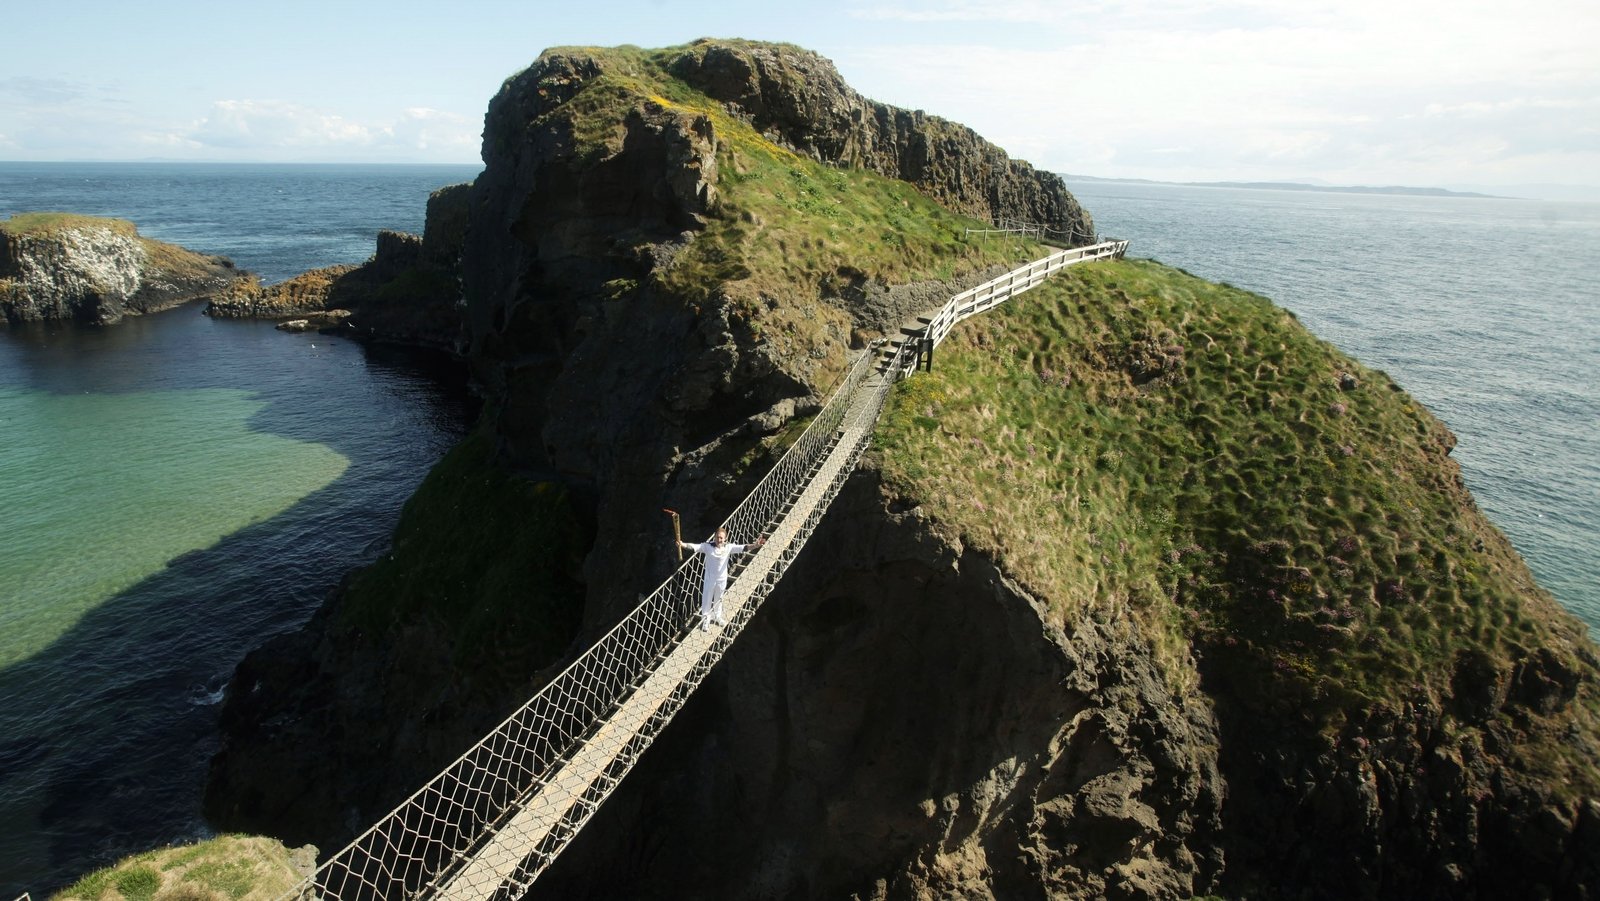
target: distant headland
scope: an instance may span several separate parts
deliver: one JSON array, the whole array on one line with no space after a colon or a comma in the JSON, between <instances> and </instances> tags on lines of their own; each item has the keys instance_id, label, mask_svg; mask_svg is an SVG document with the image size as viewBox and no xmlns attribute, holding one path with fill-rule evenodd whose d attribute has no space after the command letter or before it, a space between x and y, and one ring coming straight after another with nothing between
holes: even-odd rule
<instances>
[{"instance_id":1,"label":"distant headland","mask_svg":"<svg viewBox=\"0 0 1600 901\"><path fill-rule=\"evenodd\" d=\"M1216 188L1245 188L1250 189L1388 195L1470 198L1509 199L1503 196L1483 193L1456 191L1440 188L1401 186L1340 186L1324 185L1301 182L1252 182L1230 181L1206 182L1178 182L1131 178L1109 178L1061 173L1061 177L1069 183L1123 183L1167 185Z\"/></svg>"}]
</instances>

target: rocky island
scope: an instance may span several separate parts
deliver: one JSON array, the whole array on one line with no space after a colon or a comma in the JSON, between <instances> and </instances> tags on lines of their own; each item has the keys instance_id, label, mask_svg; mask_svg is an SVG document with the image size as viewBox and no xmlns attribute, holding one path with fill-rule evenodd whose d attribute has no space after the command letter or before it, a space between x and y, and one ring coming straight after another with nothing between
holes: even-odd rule
<instances>
[{"instance_id":1,"label":"rocky island","mask_svg":"<svg viewBox=\"0 0 1600 901\"><path fill-rule=\"evenodd\" d=\"M426 226L423 236L387 230L378 233L374 255L361 265L338 265L312 270L271 286L252 284L246 289L213 299L205 309L207 316L277 320L297 328L318 328L343 337L454 351L460 350L461 324L458 264L466 216L467 185L457 185L434 192L427 201Z\"/></svg>"},{"instance_id":2,"label":"rocky island","mask_svg":"<svg viewBox=\"0 0 1600 901\"><path fill-rule=\"evenodd\" d=\"M1266 299L1142 260L1079 267L953 332L934 368L897 386L867 458L739 642L532 892L532 897L1589 898L1600 888L1600 660L1583 627L1544 591L1462 484L1449 431L1386 376L1340 354ZM305 627L250 654L230 685L206 801L213 824L334 850L404 798L518 705L677 564L661 506L712 525L757 482L865 342L987 275L1048 251L1028 240L963 238L990 217L1024 218L1086 242L1094 225L1056 176L1034 170L955 123L861 98L821 56L787 45L708 40L668 50L555 48L503 85L485 117L483 174L467 189L460 256L462 347L488 400L477 432L440 462L406 507L389 554L350 578Z\"/></svg>"},{"instance_id":3,"label":"rocky island","mask_svg":"<svg viewBox=\"0 0 1600 901\"><path fill-rule=\"evenodd\" d=\"M254 284L254 280L225 258L198 254L178 246L141 236L131 222L65 213L22 213L0 222L0 316L8 323L49 320L71 320L110 325L125 316L156 312L201 299L227 297Z\"/></svg>"},{"instance_id":4,"label":"rocky island","mask_svg":"<svg viewBox=\"0 0 1600 901\"><path fill-rule=\"evenodd\" d=\"M422 236L390 231L378 233L374 255L362 264L332 266L306 272L278 284L265 285L224 257L208 256L139 235L136 226L128 221L66 213L24 213L0 222L0 315L9 323L48 320L72 320L102 325L115 323L125 316L158 312L195 301L206 300L205 314L217 317L295 321L354 339L459 351L462 325L458 265L465 219L466 185L436 191L428 203L427 231Z\"/></svg>"}]
</instances>

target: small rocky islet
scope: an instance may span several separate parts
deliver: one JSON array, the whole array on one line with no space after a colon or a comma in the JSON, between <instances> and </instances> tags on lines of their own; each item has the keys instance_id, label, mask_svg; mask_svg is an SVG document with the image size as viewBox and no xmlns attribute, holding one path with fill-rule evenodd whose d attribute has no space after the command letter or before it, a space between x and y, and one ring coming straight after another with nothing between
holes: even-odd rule
<instances>
[{"instance_id":1,"label":"small rocky islet","mask_svg":"<svg viewBox=\"0 0 1600 901\"><path fill-rule=\"evenodd\" d=\"M197 300L250 292L255 280L225 258L198 254L178 246L139 235L134 224L123 220L64 213L19 213L0 223L0 319L8 323L56 320L69 320L108 325L128 316L157 312Z\"/></svg>"},{"instance_id":2,"label":"small rocky islet","mask_svg":"<svg viewBox=\"0 0 1600 901\"><path fill-rule=\"evenodd\" d=\"M39 321L74 321L98 325L112 325L126 316L153 313L204 300L204 314L219 318L276 320L289 330L323 329L348 338L455 351L459 328L457 265L464 214L465 185L436 190L428 201L428 225L423 236L387 230L378 232L374 255L363 263L318 268L269 286L225 257L205 255L139 235L134 224L123 220L66 213L21 213L0 222L0 321L11 324Z\"/></svg>"},{"instance_id":3,"label":"small rocky islet","mask_svg":"<svg viewBox=\"0 0 1600 901\"><path fill-rule=\"evenodd\" d=\"M1144 261L1075 270L954 332L935 369L898 387L871 452L761 614L529 897L1588 897L1600 889L1600 662L1585 629L1546 593L1462 485L1451 433L1388 379L1318 340L1269 300ZM712 523L745 494L862 343L1043 247L962 241L963 226L1004 214L1092 235L1092 221L1061 184L951 122L861 98L823 57L789 45L704 40L680 48L554 48L502 86L486 115L482 176L431 199L423 238L382 237L374 260L212 302L214 315L296 316L347 308L356 324L413 285L458 286L436 310L392 329L462 353L488 400L476 434L441 460L404 511L391 553L351 577L304 628L269 642L242 662L227 696L205 804L214 826L335 849L414 790L536 690L569 652L610 625L675 562L659 527L661 505Z\"/></svg>"}]
</instances>

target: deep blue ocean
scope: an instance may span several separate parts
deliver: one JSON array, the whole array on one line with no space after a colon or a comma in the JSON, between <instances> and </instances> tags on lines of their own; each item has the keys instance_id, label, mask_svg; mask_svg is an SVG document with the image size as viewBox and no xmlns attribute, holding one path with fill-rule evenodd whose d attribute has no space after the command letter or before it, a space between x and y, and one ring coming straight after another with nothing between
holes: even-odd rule
<instances>
[{"instance_id":1,"label":"deep blue ocean","mask_svg":"<svg viewBox=\"0 0 1600 901\"><path fill-rule=\"evenodd\" d=\"M127 853L208 834L197 812L222 688L241 656L265 638L301 624L347 571L378 553L408 495L434 460L463 433L474 407L458 368L438 358L274 331L267 323L211 321L193 306L104 328L0 328L0 899L47 892ZM1529 560L1540 582L1593 627L1600 623L1600 226L1600 205L1085 183L1071 185L1104 233L1132 239L1131 252L1262 293L1295 312L1312 331L1396 379L1461 437L1455 454L1479 503ZM0 217L35 209L127 217L146 235L229 257L270 283L321 265L365 260L381 227L420 232L428 192L475 176L477 167L0 163Z\"/></svg>"},{"instance_id":2,"label":"deep blue ocean","mask_svg":"<svg viewBox=\"0 0 1600 901\"><path fill-rule=\"evenodd\" d=\"M320 335L279 333L269 323L211 320L191 305L107 327L0 327L0 898L44 894L128 853L209 834L198 812L223 687L244 654L267 638L302 624L348 570L375 557L391 532L401 506L436 459L462 435L476 409L460 366L438 355L361 345ZM58 210L130 219L143 234L228 257L272 283L317 266L362 261L371 255L379 228L420 232L429 191L473 178L477 167L0 164L0 218L20 211Z\"/></svg>"},{"instance_id":3,"label":"deep blue ocean","mask_svg":"<svg viewBox=\"0 0 1600 901\"><path fill-rule=\"evenodd\" d=\"M1385 371L1452 429L1460 441L1453 453L1479 505L1528 561L1538 581L1600 637L1600 204L1496 199L1373 195L1069 181L1069 187L1094 217L1099 233L1132 239L1129 255L1153 258L1200 276L1255 291L1294 312L1311 331L1373 368Z\"/></svg>"}]
</instances>

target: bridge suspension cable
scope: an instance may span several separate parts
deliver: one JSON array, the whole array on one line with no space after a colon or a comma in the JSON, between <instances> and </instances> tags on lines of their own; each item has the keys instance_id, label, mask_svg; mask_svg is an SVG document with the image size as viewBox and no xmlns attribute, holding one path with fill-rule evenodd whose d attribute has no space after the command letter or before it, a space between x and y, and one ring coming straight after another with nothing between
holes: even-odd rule
<instances>
[{"instance_id":1,"label":"bridge suspension cable","mask_svg":"<svg viewBox=\"0 0 1600 901\"><path fill-rule=\"evenodd\" d=\"M734 536L770 535L765 545L738 558L725 600L729 622L705 632L691 627L699 599L703 564L696 554L521 707L435 777L326 862L283 899L465 899L518 897L570 841L724 654L803 547L866 448L890 389L960 321L1029 289L1069 264L1123 255L1126 240L1058 252L949 299L919 339L869 349L856 357L842 382L796 442L723 523Z\"/></svg>"}]
</instances>

